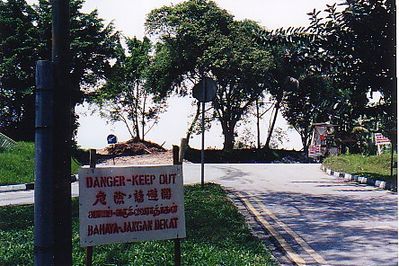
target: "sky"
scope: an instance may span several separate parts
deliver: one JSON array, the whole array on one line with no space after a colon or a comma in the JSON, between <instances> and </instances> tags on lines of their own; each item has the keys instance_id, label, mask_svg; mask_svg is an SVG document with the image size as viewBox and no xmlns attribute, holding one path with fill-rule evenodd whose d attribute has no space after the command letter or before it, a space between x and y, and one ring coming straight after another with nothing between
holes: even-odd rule
<instances>
[{"instance_id":1,"label":"sky","mask_svg":"<svg viewBox=\"0 0 399 266\"><path fill-rule=\"evenodd\" d=\"M267 29L286 28L290 26L308 26L308 18L306 14L314 9L319 10L324 10L327 4L332 4L339 1L329 0L285 0L281 1L271 0L216 0L217 5L226 10L238 20L249 19L254 20ZM144 24L146 15L153 9L166 5L176 4L183 1L143 0L86 0L82 11L89 12L97 8L99 16L104 19L106 23L113 22L116 29L122 32L125 36L142 38L145 34ZM181 138L185 137L192 115L195 111L194 99L190 97L184 98L172 97L169 101L168 111L162 114L159 123L147 134L146 139L163 145L168 149L173 145L179 145ZM130 138L127 130L122 123L110 124L100 117L97 112L92 113L95 108L85 105L76 107L76 112L80 116L79 121L80 125L77 135L77 143L83 148L102 148L107 145L106 138L110 133L117 136L119 141L124 141ZM298 150L302 148L299 134L288 125L284 118L279 115L276 126L281 128L286 134L284 142L280 147ZM216 148L221 148L223 144L223 137L219 123L213 123L211 129L205 134L205 147ZM255 121L250 121L238 129L238 139L244 139L251 134L254 142L256 137ZM261 142L265 142L268 125L270 118L270 114L262 120L261 135ZM190 142L190 147L201 148L201 136L195 136Z\"/></svg>"}]
</instances>

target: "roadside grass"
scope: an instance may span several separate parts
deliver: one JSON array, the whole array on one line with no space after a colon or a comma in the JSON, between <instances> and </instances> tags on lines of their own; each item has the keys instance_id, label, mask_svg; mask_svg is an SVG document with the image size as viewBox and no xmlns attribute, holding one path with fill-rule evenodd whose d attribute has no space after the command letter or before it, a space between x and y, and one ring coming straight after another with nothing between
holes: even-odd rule
<instances>
[{"instance_id":1,"label":"roadside grass","mask_svg":"<svg viewBox=\"0 0 399 266\"><path fill-rule=\"evenodd\" d=\"M0 150L0 185L5 185L25 183L34 182L34 143L28 142L17 142L17 145L11 149L7 150ZM79 166L73 159L71 165L72 173L77 173Z\"/></svg>"},{"instance_id":2,"label":"roadside grass","mask_svg":"<svg viewBox=\"0 0 399 266\"><path fill-rule=\"evenodd\" d=\"M185 205L187 238L181 244L183 265L229 265L233 266L248 265L275 265L272 261L269 253L261 242L251 235L243 217L229 200L221 187L214 184L206 184L203 190L200 185L185 186ZM4 207L0 208L0 261L0 265L33 265L33 206ZM93 265L173 265L173 241L149 241L144 242L104 245L94 247ZM73 198L73 265L84 265L85 250L79 246L78 200Z\"/></svg>"},{"instance_id":3,"label":"roadside grass","mask_svg":"<svg viewBox=\"0 0 399 266\"><path fill-rule=\"evenodd\" d=\"M342 172L374 178L381 180L389 181L393 181L390 175L391 159L390 154L384 154L377 156L367 156L355 154L347 155L333 156L329 157L324 160L323 164L334 171ZM395 155L393 160L397 161L397 155Z\"/></svg>"}]
</instances>

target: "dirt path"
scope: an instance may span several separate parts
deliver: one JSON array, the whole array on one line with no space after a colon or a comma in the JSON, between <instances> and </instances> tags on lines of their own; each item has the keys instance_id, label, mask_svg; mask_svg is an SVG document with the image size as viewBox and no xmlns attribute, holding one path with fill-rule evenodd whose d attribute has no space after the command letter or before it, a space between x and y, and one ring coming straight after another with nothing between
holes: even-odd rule
<instances>
[{"instance_id":1,"label":"dirt path","mask_svg":"<svg viewBox=\"0 0 399 266\"><path fill-rule=\"evenodd\" d=\"M123 156L115 157L113 161L113 159L109 159L105 160L98 164L99 165L114 165L114 161L115 161L115 165L142 165L165 164L172 164L173 162L173 155L171 150L169 150L165 152L158 152L149 154L130 156Z\"/></svg>"}]
</instances>

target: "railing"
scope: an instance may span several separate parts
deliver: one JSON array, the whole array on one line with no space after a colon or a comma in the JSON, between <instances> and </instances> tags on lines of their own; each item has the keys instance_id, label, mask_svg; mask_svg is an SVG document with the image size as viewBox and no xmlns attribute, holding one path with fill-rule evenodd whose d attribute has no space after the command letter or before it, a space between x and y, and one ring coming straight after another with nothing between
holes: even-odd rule
<instances>
[{"instance_id":1,"label":"railing","mask_svg":"<svg viewBox=\"0 0 399 266\"><path fill-rule=\"evenodd\" d=\"M1 133L0 134L0 149L9 149L15 146L16 144L16 142L7 136Z\"/></svg>"}]
</instances>

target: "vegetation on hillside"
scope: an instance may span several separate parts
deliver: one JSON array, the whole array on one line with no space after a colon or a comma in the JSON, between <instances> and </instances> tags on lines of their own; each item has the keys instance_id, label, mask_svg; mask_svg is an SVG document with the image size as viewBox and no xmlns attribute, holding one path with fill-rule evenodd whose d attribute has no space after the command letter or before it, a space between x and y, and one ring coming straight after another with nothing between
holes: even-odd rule
<instances>
[{"instance_id":1,"label":"vegetation on hillside","mask_svg":"<svg viewBox=\"0 0 399 266\"><path fill-rule=\"evenodd\" d=\"M334 171L347 173L357 175L375 178L381 180L386 180L395 181L391 179L390 173L391 165L391 156L388 152L383 154L378 156L366 156L358 154L350 154L346 155L334 156L329 157L324 160L323 164ZM397 155L395 155L394 160L396 163L397 159Z\"/></svg>"},{"instance_id":2,"label":"vegetation on hillside","mask_svg":"<svg viewBox=\"0 0 399 266\"><path fill-rule=\"evenodd\" d=\"M0 185L4 185L25 183L34 182L34 144L29 142L18 142L14 148L6 150L0 150ZM79 165L75 160L72 160L71 165L71 169L72 173L77 173Z\"/></svg>"}]
</instances>

